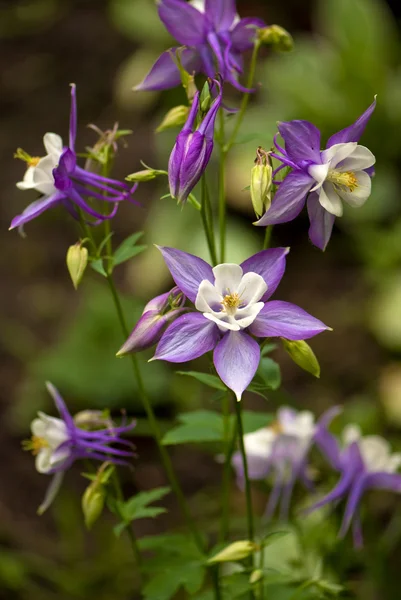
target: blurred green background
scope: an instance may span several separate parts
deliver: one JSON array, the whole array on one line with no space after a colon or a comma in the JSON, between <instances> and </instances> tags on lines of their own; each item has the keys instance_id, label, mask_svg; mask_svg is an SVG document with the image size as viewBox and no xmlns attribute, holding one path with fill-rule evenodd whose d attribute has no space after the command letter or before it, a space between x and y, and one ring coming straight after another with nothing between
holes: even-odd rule
<instances>
[{"instance_id":1,"label":"blurred green background","mask_svg":"<svg viewBox=\"0 0 401 600\"><path fill-rule=\"evenodd\" d=\"M127 493L164 484L165 479L132 385L129 364L113 357L122 342L111 302L101 278L90 272L77 294L72 288L65 265L66 249L80 237L75 224L56 209L26 227L27 239L6 231L10 221L32 198L14 187L25 167L12 156L18 145L33 155L41 155L43 133L52 131L68 136L69 82L77 83L79 119L78 150L96 142L95 134L85 126L91 122L106 130L116 122L134 131L119 153L114 175L121 178L140 168L140 159L157 168L165 168L176 131L154 135L154 130L170 107L184 102L183 92L133 94L132 88L171 41L158 19L153 0L0 0L0 59L1 249L0 372L1 376L0 599L132 598L136 578L124 541L114 539L109 522L97 526L91 535L84 535L78 494L84 489L78 466L69 474L65 488L50 512L40 519L35 515L48 481L34 471L32 457L21 451L20 440L29 435L29 421L38 409L53 410L42 385L47 378L59 387L73 412L88 407L124 408L139 419L136 440L139 458L133 477L126 475ZM311 120L322 130L324 138L353 122L378 94L378 106L362 142L378 156L372 196L363 209L347 211L344 218L336 221L333 237L324 255L307 241L307 216L273 230L273 245L291 245L286 276L279 290L279 297L300 305L335 329L311 342L323 368L320 381L299 370L280 350L275 356L282 366L283 389L266 400L247 395L246 407L272 411L283 401L321 413L332 404L346 404L342 422L358 421L365 432L386 434L396 449L401 450L401 60L400 4L383 0L319 0L315 2L239 0L240 16L259 16L285 27L295 35L295 51L285 56L262 51L257 77L261 85L241 130L248 142L235 146L228 167L229 240L228 260L240 261L261 248L263 232L251 226L253 216L247 187L257 144L270 147L277 120L300 118ZM348 586L346 596L366 600L399 600L399 564L401 553L401 517L399 497L376 492L365 502L365 549L354 553L349 540L341 544L334 539L341 512L326 520L313 520L306 535L312 554L321 554L338 581ZM170 285L167 270L152 243L168 244L208 258L199 221L190 205L181 212L170 199L159 200L167 191L166 185L153 182L141 185L137 195L142 207L121 206L115 225L117 242L136 230L144 230L149 250L116 272L132 326L146 301ZM175 449L172 456L195 515L210 530L218 517L220 470L212 455L197 448ZM170 426L177 412L205 406L219 409L218 403L192 380L176 376L166 364L149 364L142 358L146 381L164 428ZM180 523L173 498L168 501L169 514L155 522L141 521L137 528L138 535L151 534ZM302 558L284 546L279 559L293 565ZM242 494L233 488L233 509L240 516L244 507ZM266 496L255 493L257 505L262 511ZM235 92L229 102L239 102Z\"/></svg>"}]
</instances>

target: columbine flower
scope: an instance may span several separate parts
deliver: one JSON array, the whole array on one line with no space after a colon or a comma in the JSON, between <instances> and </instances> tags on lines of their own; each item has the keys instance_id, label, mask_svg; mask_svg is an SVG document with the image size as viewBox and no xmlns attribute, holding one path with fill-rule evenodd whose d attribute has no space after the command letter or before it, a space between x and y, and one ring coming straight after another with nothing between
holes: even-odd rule
<instances>
[{"instance_id":1,"label":"columbine flower","mask_svg":"<svg viewBox=\"0 0 401 600\"><path fill-rule=\"evenodd\" d=\"M248 466L248 472L250 480L263 480L272 475L274 479L273 487L266 510L266 516L270 518L274 513L281 497L280 508L280 517L284 519L288 518L289 507L295 482L300 479L306 487L311 488L312 483L308 475L306 458L310 448L316 428L313 414L308 411L298 411L285 407L278 409L277 421L272 425L243 436ZM240 487L244 489L244 473L241 453L237 452L233 454L232 463L237 475L237 481Z\"/></svg>"},{"instance_id":2,"label":"columbine flower","mask_svg":"<svg viewBox=\"0 0 401 600\"><path fill-rule=\"evenodd\" d=\"M184 295L179 288L175 287L171 291L158 296L152 299L145 307L141 317L131 333L129 337L117 354L117 356L121 356L130 352L135 352L144 350L156 344L161 338L168 325L185 311L184 305L186 300Z\"/></svg>"},{"instance_id":3,"label":"columbine flower","mask_svg":"<svg viewBox=\"0 0 401 600\"><path fill-rule=\"evenodd\" d=\"M200 179L208 164L213 150L213 140L215 121L222 99L222 90L219 82L214 79L214 83L218 88L218 94L206 115L196 129L194 129L195 121L199 112L200 98L199 92L196 93L187 121L177 138L169 160L168 172L170 191L171 196L181 203L185 202L188 196Z\"/></svg>"},{"instance_id":4,"label":"columbine flower","mask_svg":"<svg viewBox=\"0 0 401 600\"><path fill-rule=\"evenodd\" d=\"M253 378L258 367L260 358L260 346L253 336L262 338L280 336L293 340L307 339L327 329L326 325L297 306L283 301L267 301L276 289L285 271L285 258L289 249L281 248L265 250L251 257L240 265L224 263L213 268L200 258L172 248L159 247L176 285L195 306L196 310L180 316L168 328L158 344L154 358L175 363L186 362L199 357L209 351L214 350L214 363L221 380L235 392L238 400Z\"/></svg>"},{"instance_id":5,"label":"columbine flower","mask_svg":"<svg viewBox=\"0 0 401 600\"><path fill-rule=\"evenodd\" d=\"M401 465L401 453L391 453L390 445L384 438L374 435L362 436L358 426L350 425L345 428L343 434L343 447L340 446L336 438L328 431L327 427L333 415L333 412L318 429L316 436L316 442L333 467L341 473L340 480L331 492L309 509L309 512L330 503L336 502L343 499L348 499L339 535L343 538L352 524L355 546L362 546L362 535L359 511L359 507L363 494L367 491L373 489L384 489L395 492L401 493L401 474L396 472Z\"/></svg>"},{"instance_id":6,"label":"columbine flower","mask_svg":"<svg viewBox=\"0 0 401 600\"><path fill-rule=\"evenodd\" d=\"M320 151L320 132L312 123L298 120L278 123L279 132L285 143L285 150L275 142L278 152L270 155L283 163L273 174L287 166L293 169L282 182L275 182L279 187L271 206L265 214L256 224L262 226L284 223L295 219L303 208L308 197L307 205L310 222L309 236L313 244L324 251L329 241L336 216L343 216L343 201L354 207L360 207L365 203L371 192L371 180L372 168L375 162L375 157L367 148L357 144L377 104L375 99L371 106L349 127L335 134L329 139L326 150Z\"/></svg>"},{"instance_id":7,"label":"columbine flower","mask_svg":"<svg viewBox=\"0 0 401 600\"><path fill-rule=\"evenodd\" d=\"M69 143L67 147L63 146L62 138L54 133L46 133L43 140L47 155L43 157L31 157L22 151L18 150L16 156L26 161L28 166L27 170L22 181L17 183L17 187L22 190L33 189L40 193L42 197L29 205L22 214L13 219L10 228L20 227L56 205L64 205L73 217L78 219L80 210L86 215L92 216L96 220L88 223L94 225L111 218L116 214L118 203L123 200L132 200L131 196L137 186L130 188L127 184L93 173L82 168L77 165L77 155L75 151L76 130L77 124L76 89L72 84L71 89L71 105L69 135ZM113 207L109 214L101 214L90 205L89 199L94 199L111 203Z\"/></svg>"},{"instance_id":8,"label":"columbine flower","mask_svg":"<svg viewBox=\"0 0 401 600\"><path fill-rule=\"evenodd\" d=\"M240 19L236 12L235 0L194 0L188 3L184 0L160 0L158 4L159 16L167 29L178 42L186 47L180 56L183 67L190 73L202 73L212 78L216 72L220 73L224 81L228 81L240 91L251 92L238 83L238 76L243 70L242 54L253 46L256 30L265 25L262 20L254 18ZM162 90L177 86L181 81L180 73L172 57L177 48L172 48L161 55L143 81L134 89L139 90Z\"/></svg>"},{"instance_id":9,"label":"columbine flower","mask_svg":"<svg viewBox=\"0 0 401 600\"><path fill-rule=\"evenodd\" d=\"M31 425L32 439L24 443L25 449L31 450L36 457L35 465L38 472L44 474L54 474L53 480L49 487L44 501L39 510L41 514L48 508L59 490L64 474L77 459L93 459L121 465L128 465L128 459L133 457L133 445L120 436L134 428L135 422L127 426L114 427L109 421L103 420L103 427L99 429L99 418L97 412L95 422L96 430L93 431L79 427L69 412L61 396L52 384L47 383L47 388L55 403L61 418L52 417L40 412ZM91 425L89 413L84 421L80 412L80 417L79 421L80 425ZM126 449L114 448L109 444L116 444Z\"/></svg>"}]
</instances>

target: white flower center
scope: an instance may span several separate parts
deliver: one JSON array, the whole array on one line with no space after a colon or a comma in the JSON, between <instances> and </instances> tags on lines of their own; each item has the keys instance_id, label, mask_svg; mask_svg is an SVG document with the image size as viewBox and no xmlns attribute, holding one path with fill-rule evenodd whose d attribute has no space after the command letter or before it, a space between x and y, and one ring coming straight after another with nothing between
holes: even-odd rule
<instances>
[{"instance_id":1,"label":"white flower center","mask_svg":"<svg viewBox=\"0 0 401 600\"><path fill-rule=\"evenodd\" d=\"M56 452L60 445L69 439L67 428L65 422L61 419L52 417L40 412L38 417L31 423L32 441L31 449L36 456L36 469L41 473L46 473L69 456L69 452L68 448L62 451Z\"/></svg>"},{"instance_id":2,"label":"white flower center","mask_svg":"<svg viewBox=\"0 0 401 600\"><path fill-rule=\"evenodd\" d=\"M365 203L371 192L371 179L365 170L373 166L375 162L375 157L368 149L353 142L334 145L322 153L323 164L310 166L308 172L317 182L311 191L316 191L319 195L319 202L330 213L340 217L343 213L342 199L353 207L360 207Z\"/></svg>"},{"instance_id":3,"label":"white flower center","mask_svg":"<svg viewBox=\"0 0 401 600\"><path fill-rule=\"evenodd\" d=\"M239 265L226 263L217 266L213 270L215 280L214 284L207 280L203 280L199 287L195 305L198 310L203 313L206 318L216 323L221 331L231 330L238 331L251 325L265 304L260 301L267 289L267 285L262 277L258 274L251 272L244 275L242 269Z\"/></svg>"},{"instance_id":4,"label":"white flower center","mask_svg":"<svg viewBox=\"0 0 401 600\"><path fill-rule=\"evenodd\" d=\"M392 453L389 443L385 439L380 436L372 435L363 437L359 427L355 425L349 425L344 429L343 436L344 441L347 447L352 443L357 443L365 469L369 472L380 472L395 473L401 465L401 453Z\"/></svg>"},{"instance_id":5,"label":"white flower center","mask_svg":"<svg viewBox=\"0 0 401 600\"><path fill-rule=\"evenodd\" d=\"M53 194L57 191L54 185L53 169L58 165L63 149L63 142L61 137L53 133L46 133L43 140L47 155L41 158L36 158L28 164L28 168L22 181L17 183L17 187L22 190L29 189L34 189L45 196L49 196Z\"/></svg>"}]
</instances>

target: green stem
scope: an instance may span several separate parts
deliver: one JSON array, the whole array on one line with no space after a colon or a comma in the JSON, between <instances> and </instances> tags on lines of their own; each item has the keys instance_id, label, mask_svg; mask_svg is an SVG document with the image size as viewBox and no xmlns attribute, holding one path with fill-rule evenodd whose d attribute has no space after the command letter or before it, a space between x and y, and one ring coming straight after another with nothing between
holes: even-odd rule
<instances>
[{"instance_id":1,"label":"green stem","mask_svg":"<svg viewBox=\"0 0 401 600\"><path fill-rule=\"evenodd\" d=\"M219 542L224 542L228 535L229 529L230 499L231 475L231 462L235 447L237 435L237 424L235 423L231 437L230 434L230 414L229 410L230 404L230 395L228 392L225 396L223 405L224 413L224 431L225 453L222 488L222 512Z\"/></svg>"},{"instance_id":2,"label":"green stem","mask_svg":"<svg viewBox=\"0 0 401 600\"><path fill-rule=\"evenodd\" d=\"M270 246L271 237L273 228L273 225L268 225L266 228L264 242L263 246L263 250L265 250L269 248Z\"/></svg>"},{"instance_id":3,"label":"green stem","mask_svg":"<svg viewBox=\"0 0 401 600\"><path fill-rule=\"evenodd\" d=\"M248 532L248 538L250 541L254 541L254 528L253 515L252 502L251 489L248 471L247 457L246 456L244 441L244 436L242 418L242 402L235 401L237 420L238 429L238 433L240 445L240 450L242 458L243 464L245 484L246 503Z\"/></svg>"},{"instance_id":4,"label":"green stem","mask_svg":"<svg viewBox=\"0 0 401 600\"><path fill-rule=\"evenodd\" d=\"M186 521L188 527L199 550L203 552L203 543L190 514L185 497L182 491L174 471L170 457L165 447L163 446L161 432L149 398L145 389L137 358L135 354L129 354L132 365L140 396L149 422L153 437L154 437L158 447L162 461L165 470L171 486L177 498L178 503ZM108 274L107 278L124 337L124 339L127 339L129 332L119 297L111 274Z\"/></svg>"},{"instance_id":5,"label":"green stem","mask_svg":"<svg viewBox=\"0 0 401 600\"><path fill-rule=\"evenodd\" d=\"M136 538L131 523L125 530L127 533L134 556L139 572L140 584L142 584L142 579L141 570L143 563L142 557L140 552ZM124 498L118 474L115 471L113 474L113 481L117 499L122 502L124 501ZM119 517L123 522L124 517L121 513L117 508Z\"/></svg>"},{"instance_id":6,"label":"green stem","mask_svg":"<svg viewBox=\"0 0 401 600\"><path fill-rule=\"evenodd\" d=\"M305 582L300 586L299 586L297 590L291 595L289 600L294 600L298 598L302 595L302 592L316 583L312 580L310 580Z\"/></svg>"},{"instance_id":7,"label":"green stem","mask_svg":"<svg viewBox=\"0 0 401 600\"><path fill-rule=\"evenodd\" d=\"M228 151L225 147L225 137L224 114L222 109L220 109L219 114L220 132L219 130L220 150L219 175L219 199L218 203L219 219L220 247L220 262L224 264L225 256L226 234L226 209L225 186L225 178L226 156Z\"/></svg>"},{"instance_id":8,"label":"green stem","mask_svg":"<svg viewBox=\"0 0 401 600\"><path fill-rule=\"evenodd\" d=\"M239 130L242 124L243 119L249 102L250 97L250 93L245 93L243 96L240 108L234 128L230 137L225 147L225 151L228 152L231 148L235 141ZM251 89L253 85L255 74L258 54L261 44L260 40L256 40L254 45L253 50L248 78L247 83L247 88Z\"/></svg>"},{"instance_id":9,"label":"green stem","mask_svg":"<svg viewBox=\"0 0 401 600\"><path fill-rule=\"evenodd\" d=\"M210 197L208 191L206 179L205 175L203 175L201 181L201 196L202 200L201 205L201 216L206 239L213 267L217 264L217 257L215 243L214 230L213 213L210 201Z\"/></svg>"}]
</instances>

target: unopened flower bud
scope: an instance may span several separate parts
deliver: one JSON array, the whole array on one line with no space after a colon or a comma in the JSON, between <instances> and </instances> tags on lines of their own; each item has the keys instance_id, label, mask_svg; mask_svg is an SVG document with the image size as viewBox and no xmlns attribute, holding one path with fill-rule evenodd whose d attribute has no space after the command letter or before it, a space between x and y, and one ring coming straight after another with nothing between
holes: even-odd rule
<instances>
[{"instance_id":1,"label":"unopened flower bud","mask_svg":"<svg viewBox=\"0 0 401 600\"><path fill-rule=\"evenodd\" d=\"M161 171L153 169L144 169L146 170L139 171L131 174L126 177L126 180L130 182L146 182L154 179L158 176L166 173L165 171Z\"/></svg>"},{"instance_id":2,"label":"unopened flower bud","mask_svg":"<svg viewBox=\"0 0 401 600\"><path fill-rule=\"evenodd\" d=\"M77 244L70 246L67 252L66 261L67 267L73 284L75 289L78 289L79 284L81 281L88 263L88 251L86 247L82 246L79 241Z\"/></svg>"},{"instance_id":3,"label":"unopened flower bud","mask_svg":"<svg viewBox=\"0 0 401 600\"><path fill-rule=\"evenodd\" d=\"M310 347L305 340L293 341L282 338L283 347L288 353L296 364L306 371L318 378L320 377L320 365L311 347Z\"/></svg>"},{"instance_id":4,"label":"unopened flower bud","mask_svg":"<svg viewBox=\"0 0 401 600\"><path fill-rule=\"evenodd\" d=\"M202 89L200 96L200 108L201 112L205 113L209 110L211 103L213 99L211 95L210 90L209 82L207 81L206 81Z\"/></svg>"},{"instance_id":5,"label":"unopened flower bud","mask_svg":"<svg viewBox=\"0 0 401 600\"><path fill-rule=\"evenodd\" d=\"M82 498L82 507L86 528L90 529L100 516L103 510L105 499L105 488L96 480L88 486L85 491Z\"/></svg>"},{"instance_id":6,"label":"unopened flower bud","mask_svg":"<svg viewBox=\"0 0 401 600\"><path fill-rule=\"evenodd\" d=\"M179 105L169 110L163 119L160 125L157 127L156 132L159 133L173 127L180 126L184 124L188 116L190 108L189 106Z\"/></svg>"},{"instance_id":7,"label":"unopened flower bud","mask_svg":"<svg viewBox=\"0 0 401 600\"><path fill-rule=\"evenodd\" d=\"M249 582L251 585L255 584L263 578L263 572L261 569L257 569L252 572L250 577Z\"/></svg>"},{"instance_id":8,"label":"unopened flower bud","mask_svg":"<svg viewBox=\"0 0 401 600\"><path fill-rule=\"evenodd\" d=\"M266 153L260 146L257 150L257 157L255 161L255 165L252 169L251 174L251 181L250 190L253 207L257 218L260 218L269 208L271 204L271 192L273 176L273 172L268 153Z\"/></svg>"},{"instance_id":9,"label":"unopened flower bud","mask_svg":"<svg viewBox=\"0 0 401 600\"><path fill-rule=\"evenodd\" d=\"M208 560L209 565L210 564L222 562L232 562L245 559L257 550L260 549L258 545L248 540L244 540L235 542L229 545L220 552L213 557Z\"/></svg>"},{"instance_id":10,"label":"unopened flower bud","mask_svg":"<svg viewBox=\"0 0 401 600\"><path fill-rule=\"evenodd\" d=\"M266 27L259 30L258 35L260 41L265 44L270 45L277 51L287 52L293 50L294 42L291 34L282 27L278 25L273 25Z\"/></svg>"}]
</instances>

